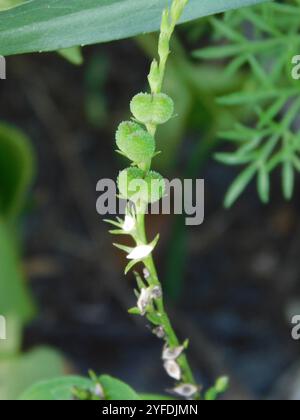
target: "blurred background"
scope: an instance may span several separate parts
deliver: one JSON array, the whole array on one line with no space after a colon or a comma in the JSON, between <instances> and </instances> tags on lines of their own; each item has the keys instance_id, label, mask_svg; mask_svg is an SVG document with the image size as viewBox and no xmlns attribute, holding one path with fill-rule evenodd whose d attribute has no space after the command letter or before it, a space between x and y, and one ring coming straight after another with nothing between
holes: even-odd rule
<instances>
[{"instance_id":1,"label":"blurred background","mask_svg":"<svg viewBox=\"0 0 300 420\"><path fill-rule=\"evenodd\" d=\"M154 338L144 320L128 315L126 310L134 305L133 277L123 277L124 257L113 249L107 227L96 213L96 182L102 178L115 178L125 163L115 152L114 134L119 121L129 118L129 101L137 92L146 90L146 75L156 47L156 35L147 35L140 38L84 48L84 63L77 67L57 53L9 57L7 61L7 80L0 82L0 189L1 193L0 210L0 312L8 317L9 340L0 344L0 399L16 398L25 387L38 380L75 372L85 375L89 369L119 377L139 391L162 393L172 385L161 367L161 343ZM190 338L189 354L199 382L209 387L216 377L225 374L231 377L231 387L225 399L298 399L300 395L300 344L291 338L291 316L300 313L299 252L300 245L299 184L291 202L282 199L280 173L272 177L272 199L269 205L261 204L253 184L231 210L223 208L224 194L240 169L227 167L215 161L213 153L221 147L217 132L231 127L235 120L246 115L242 109L229 110L217 104L216 98L242 88L250 76L245 72L234 78L224 80L222 63L200 62L190 57L190 51L208 43L210 32L209 22L185 25L178 32L168 70L166 90L175 100L178 117L160 131L160 149L164 152L153 164L167 177L204 178L206 183L205 224L196 228L185 227L183 218L176 216L155 216L148 219L148 234L161 233L161 240L156 257L170 313L181 339Z\"/></svg>"}]
</instances>

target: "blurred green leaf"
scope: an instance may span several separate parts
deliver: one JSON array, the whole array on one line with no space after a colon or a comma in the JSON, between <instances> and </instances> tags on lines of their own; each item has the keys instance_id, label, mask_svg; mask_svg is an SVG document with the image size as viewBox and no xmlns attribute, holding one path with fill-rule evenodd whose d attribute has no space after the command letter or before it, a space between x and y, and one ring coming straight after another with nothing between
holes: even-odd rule
<instances>
[{"instance_id":1,"label":"blurred green leaf","mask_svg":"<svg viewBox=\"0 0 300 420\"><path fill-rule=\"evenodd\" d=\"M228 209L229 208L233 205L243 192L247 186L255 176L257 170L257 166L255 164L246 168L236 179L231 186L225 198L225 205Z\"/></svg>"},{"instance_id":2,"label":"blurred green leaf","mask_svg":"<svg viewBox=\"0 0 300 420\"><path fill-rule=\"evenodd\" d=\"M74 0L58 4L56 0L32 0L17 8L0 13L0 54L5 56L19 53L39 51L48 51L71 47L78 45L85 45L125 38L143 33L159 30L162 10L167 6L166 0ZM240 7L252 5L263 2L265 0L190 0L181 21L188 21L213 14Z\"/></svg>"},{"instance_id":3,"label":"blurred green leaf","mask_svg":"<svg viewBox=\"0 0 300 420\"><path fill-rule=\"evenodd\" d=\"M29 294L27 290L24 277L17 252L15 242L12 238L11 232L5 223L0 218L0 256L1 260L0 269L0 306L1 314L7 316L16 317L22 325L30 319L34 312L33 305Z\"/></svg>"},{"instance_id":4,"label":"blurred green leaf","mask_svg":"<svg viewBox=\"0 0 300 420\"><path fill-rule=\"evenodd\" d=\"M75 376L67 376L65 377L57 378L35 384L31 388L24 392L20 399L23 400L68 400L72 399L73 395L72 391L74 387L83 390L88 390L92 391L95 384L93 380ZM125 383L108 375L103 375L99 377L99 382L103 388L105 400L140 400L140 398L136 392Z\"/></svg>"},{"instance_id":5,"label":"blurred green leaf","mask_svg":"<svg viewBox=\"0 0 300 420\"><path fill-rule=\"evenodd\" d=\"M140 398L136 392L127 384L117 379L107 375L102 375L99 379L100 384L103 386L106 401L107 400L140 400Z\"/></svg>"},{"instance_id":6,"label":"blurred green leaf","mask_svg":"<svg viewBox=\"0 0 300 420\"><path fill-rule=\"evenodd\" d=\"M72 64L78 66L82 65L84 60L83 57L81 47L77 46L73 47L58 50L58 54L60 55Z\"/></svg>"},{"instance_id":7,"label":"blurred green leaf","mask_svg":"<svg viewBox=\"0 0 300 420\"><path fill-rule=\"evenodd\" d=\"M21 132L13 127L0 122L0 214L5 219L11 220L19 215L24 205L25 198L32 181L34 170L34 154L29 139Z\"/></svg>"},{"instance_id":8,"label":"blurred green leaf","mask_svg":"<svg viewBox=\"0 0 300 420\"><path fill-rule=\"evenodd\" d=\"M258 173L258 192L261 199L263 203L268 203L270 196L270 181L269 174L267 170L265 165L262 165L259 170Z\"/></svg>"},{"instance_id":9,"label":"blurred green leaf","mask_svg":"<svg viewBox=\"0 0 300 420\"><path fill-rule=\"evenodd\" d=\"M293 194L295 182L295 175L293 165L291 161L290 160L286 160L283 164L282 173L282 179L284 196L286 200L291 200Z\"/></svg>"},{"instance_id":10,"label":"blurred green leaf","mask_svg":"<svg viewBox=\"0 0 300 420\"><path fill-rule=\"evenodd\" d=\"M37 383L30 388L21 395L20 400L48 401L67 400L72 400L72 391L74 387L85 389L90 389L93 385L93 381L89 379L77 376L66 376L64 377L51 379L42 381Z\"/></svg>"},{"instance_id":11,"label":"blurred green leaf","mask_svg":"<svg viewBox=\"0 0 300 420\"><path fill-rule=\"evenodd\" d=\"M63 374L64 368L64 360L61 355L57 352L47 348L38 348L30 352L13 358L9 358L4 360L0 360L0 400L13 400L18 399L23 392L34 383L43 379L49 379Z\"/></svg>"}]
</instances>

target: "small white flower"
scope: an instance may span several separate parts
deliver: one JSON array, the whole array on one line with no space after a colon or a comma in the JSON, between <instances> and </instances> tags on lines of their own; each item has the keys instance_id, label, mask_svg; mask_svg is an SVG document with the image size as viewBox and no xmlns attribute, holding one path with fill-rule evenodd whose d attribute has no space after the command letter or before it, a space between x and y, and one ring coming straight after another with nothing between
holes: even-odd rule
<instances>
[{"instance_id":1,"label":"small white flower","mask_svg":"<svg viewBox=\"0 0 300 420\"><path fill-rule=\"evenodd\" d=\"M163 351L163 355L162 356L163 360L175 360L181 355L184 350L184 346L180 346L172 349L168 347L165 347Z\"/></svg>"},{"instance_id":2,"label":"small white flower","mask_svg":"<svg viewBox=\"0 0 300 420\"><path fill-rule=\"evenodd\" d=\"M164 362L164 367L168 375L172 378L179 381L181 378L181 371L180 367L176 361L172 360L168 360Z\"/></svg>"},{"instance_id":3,"label":"small white flower","mask_svg":"<svg viewBox=\"0 0 300 420\"><path fill-rule=\"evenodd\" d=\"M132 232L135 227L136 222L134 218L132 216L128 215L126 215L125 218L124 223L122 227L122 228L124 232Z\"/></svg>"},{"instance_id":4,"label":"small white flower","mask_svg":"<svg viewBox=\"0 0 300 420\"><path fill-rule=\"evenodd\" d=\"M146 268L144 268L143 273L145 280L146 280L150 277L150 273L148 269Z\"/></svg>"},{"instance_id":5,"label":"small white flower","mask_svg":"<svg viewBox=\"0 0 300 420\"><path fill-rule=\"evenodd\" d=\"M141 291L141 292L138 299L137 306L141 313L141 315L145 315L147 307L148 307L151 302L151 290L150 288L146 289L144 287Z\"/></svg>"},{"instance_id":6,"label":"small white flower","mask_svg":"<svg viewBox=\"0 0 300 420\"><path fill-rule=\"evenodd\" d=\"M127 259L132 260L141 260L149 256L152 252L154 248L152 245L140 245L133 249L127 257Z\"/></svg>"},{"instance_id":7,"label":"small white flower","mask_svg":"<svg viewBox=\"0 0 300 420\"><path fill-rule=\"evenodd\" d=\"M185 398L191 398L198 390L198 389L195 385L191 384L181 384L173 389L173 392L178 395Z\"/></svg>"}]
</instances>

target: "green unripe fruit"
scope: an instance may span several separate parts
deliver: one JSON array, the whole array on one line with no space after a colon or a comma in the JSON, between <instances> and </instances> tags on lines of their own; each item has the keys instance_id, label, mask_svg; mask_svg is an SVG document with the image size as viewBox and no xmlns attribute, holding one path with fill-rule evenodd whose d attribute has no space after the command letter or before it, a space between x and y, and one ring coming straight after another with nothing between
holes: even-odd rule
<instances>
[{"instance_id":1,"label":"green unripe fruit","mask_svg":"<svg viewBox=\"0 0 300 420\"><path fill-rule=\"evenodd\" d=\"M154 171L150 171L147 175L145 179L146 182L148 186L148 190L147 201L149 203L154 203L158 201L164 196L166 187L164 179L160 174Z\"/></svg>"},{"instance_id":2,"label":"green unripe fruit","mask_svg":"<svg viewBox=\"0 0 300 420\"><path fill-rule=\"evenodd\" d=\"M134 201L134 202L141 201L145 203L154 203L160 200L163 196L165 192L165 182L162 176L156 172L150 171L145 177L145 172L138 168L129 168L120 172L118 179L118 186L120 194L126 199Z\"/></svg>"},{"instance_id":3,"label":"green unripe fruit","mask_svg":"<svg viewBox=\"0 0 300 420\"><path fill-rule=\"evenodd\" d=\"M143 179L145 175L144 171L138 168L136 168L132 167L124 170L119 173L118 180L118 186L120 194L126 199L131 199L138 191L134 184L137 180Z\"/></svg>"},{"instance_id":4,"label":"green unripe fruit","mask_svg":"<svg viewBox=\"0 0 300 420\"><path fill-rule=\"evenodd\" d=\"M156 94L154 95L143 93L137 95L132 99L130 107L131 107L131 111L135 118L140 122L144 123L145 125L150 124L158 125L166 123L172 116L174 112L174 103L172 99L168 96L164 94Z\"/></svg>"},{"instance_id":5,"label":"green unripe fruit","mask_svg":"<svg viewBox=\"0 0 300 420\"><path fill-rule=\"evenodd\" d=\"M116 134L116 141L119 148L129 159L138 164L143 162L147 162L151 160L154 154L155 150L155 141L153 137L139 125L133 122L122 122L119 127Z\"/></svg>"}]
</instances>

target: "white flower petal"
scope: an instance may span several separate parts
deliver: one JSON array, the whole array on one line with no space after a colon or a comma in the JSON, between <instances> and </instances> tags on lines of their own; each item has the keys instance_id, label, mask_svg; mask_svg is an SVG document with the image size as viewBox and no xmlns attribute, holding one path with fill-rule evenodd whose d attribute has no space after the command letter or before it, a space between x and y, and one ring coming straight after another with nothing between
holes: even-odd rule
<instances>
[{"instance_id":1,"label":"white flower petal","mask_svg":"<svg viewBox=\"0 0 300 420\"><path fill-rule=\"evenodd\" d=\"M147 257L151 254L153 250L153 246L149 245L140 245L132 250L132 251L127 257L127 259L134 260L141 260Z\"/></svg>"},{"instance_id":2,"label":"white flower petal","mask_svg":"<svg viewBox=\"0 0 300 420\"><path fill-rule=\"evenodd\" d=\"M133 231L133 230L135 226L135 220L132 216L128 215L126 215L125 218L124 223L122 227L122 228L124 231L125 232L129 232Z\"/></svg>"},{"instance_id":3,"label":"white flower petal","mask_svg":"<svg viewBox=\"0 0 300 420\"><path fill-rule=\"evenodd\" d=\"M176 380L180 380L181 378L181 370L179 366L176 361L172 360L168 360L164 362L164 367L168 375L172 378Z\"/></svg>"},{"instance_id":4,"label":"white flower petal","mask_svg":"<svg viewBox=\"0 0 300 420\"><path fill-rule=\"evenodd\" d=\"M145 315L146 311L147 308L151 301L151 289L149 288L147 289L143 288L138 299L137 306L139 309L141 313L141 315Z\"/></svg>"}]
</instances>

